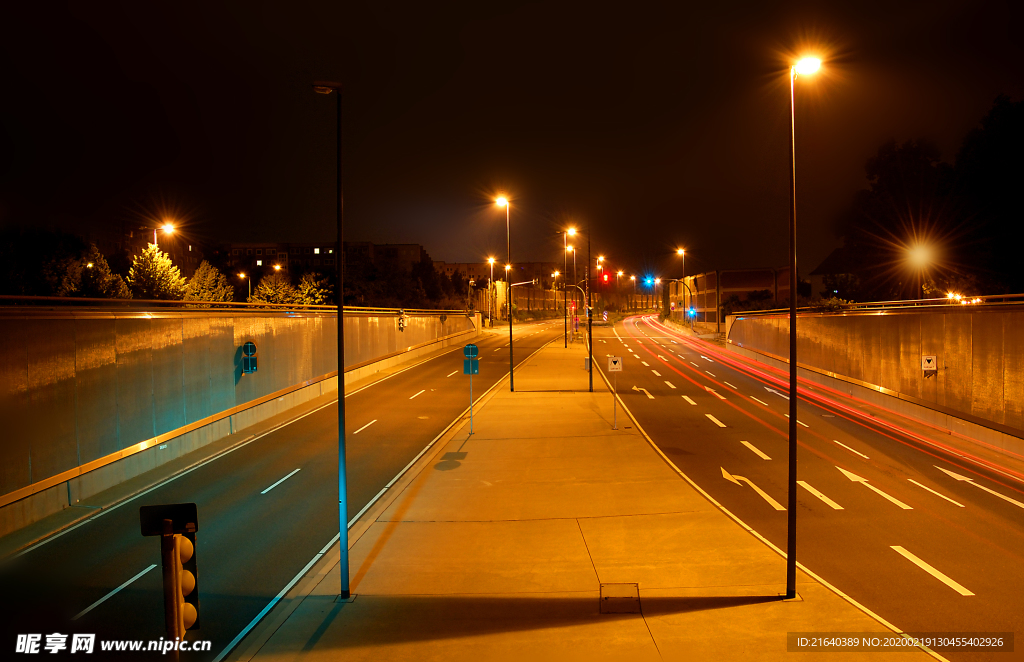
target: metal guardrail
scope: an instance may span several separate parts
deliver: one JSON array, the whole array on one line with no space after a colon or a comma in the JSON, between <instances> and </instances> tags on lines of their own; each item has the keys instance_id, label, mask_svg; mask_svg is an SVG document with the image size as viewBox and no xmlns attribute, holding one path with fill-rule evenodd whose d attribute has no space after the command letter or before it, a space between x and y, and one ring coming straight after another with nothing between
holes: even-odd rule
<instances>
[{"instance_id":1,"label":"metal guardrail","mask_svg":"<svg viewBox=\"0 0 1024 662\"><path fill-rule=\"evenodd\" d=\"M226 309L245 310L312 311L337 312L337 305L287 304L169 300L122 299L74 297L61 297L0 295L0 306L44 308L49 307L55 308L98 309L108 310L112 308L125 309L161 307L166 308L184 308L192 310ZM345 312L368 314L468 314L472 314L469 310L396 308L345 306Z\"/></svg>"},{"instance_id":2,"label":"metal guardrail","mask_svg":"<svg viewBox=\"0 0 1024 662\"><path fill-rule=\"evenodd\" d=\"M803 306L798 308L798 312L811 313L833 314L847 312L870 312L884 310L923 308L948 308L952 306L963 308L982 306L1024 305L1024 294L1006 294L969 297L948 297L926 299L904 300L873 302L857 302L839 305L835 310L827 310L819 306ZM739 316L747 316L789 314L789 308L776 309L739 311L729 314Z\"/></svg>"}]
</instances>

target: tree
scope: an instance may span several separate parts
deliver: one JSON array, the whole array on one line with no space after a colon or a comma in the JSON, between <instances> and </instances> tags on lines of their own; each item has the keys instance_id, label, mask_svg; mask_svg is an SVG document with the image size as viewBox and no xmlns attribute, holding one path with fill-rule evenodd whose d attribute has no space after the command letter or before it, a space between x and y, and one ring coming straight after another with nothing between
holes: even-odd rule
<instances>
[{"instance_id":1,"label":"tree","mask_svg":"<svg viewBox=\"0 0 1024 662\"><path fill-rule=\"evenodd\" d=\"M276 304L291 304L297 302L298 292L284 273L276 272L262 278L247 301L251 303Z\"/></svg>"},{"instance_id":2,"label":"tree","mask_svg":"<svg viewBox=\"0 0 1024 662\"><path fill-rule=\"evenodd\" d=\"M170 258L154 244L150 244L141 254L135 256L129 274L128 283L134 297L140 299L182 300L185 293L186 281L180 274L180 270L174 266Z\"/></svg>"},{"instance_id":3,"label":"tree","mask_svg":"<svg viewBox=\"0 0 1024 662\"><path fill-rule=\"evenodd\" d=\"M190 279L185 289L184 300L189 301L216 302L224 302L231 301L234 296L234 289L229 283L227 277L204 259Z\"/></svg>"},{"instance_id":4,"label":"tree","mask_svg":"<svg viewBox=\"0 0 1024 662\"><path fill-rule=\"evenodd\" d=\"M121 299L131 299L131 292L124 280L119 274L113 273L105 257L93 243L84 257L80 261L80 280L79 295L83 297Z\"/></svg>"},{"instance_id":5,"label":"tree","mask_svg":"<svg viewBox=\"0 0 1024 662\"><path fill-rule=\"evenodd\" d=\"M314 272L308 272L302 276L296 292L296 302L311 305L326 305L330 302L332 294L332 289L327 278L323 277L318 273Z\"/></svg>"}]
</instances>

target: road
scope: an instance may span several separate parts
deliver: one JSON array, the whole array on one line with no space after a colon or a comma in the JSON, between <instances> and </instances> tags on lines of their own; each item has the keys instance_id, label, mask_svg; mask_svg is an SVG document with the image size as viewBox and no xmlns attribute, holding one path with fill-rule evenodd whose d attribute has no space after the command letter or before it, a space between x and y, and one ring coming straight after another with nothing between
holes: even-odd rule
<instances>
[{"instance_id":1,"label":"road","mask_svg":"<svg viewBox=\"0 0 1024 662\"><path fill-rule=\"evenodd\" d=\"M0 592L18 611L3 622L5 647L13 644L18 633L51 633L93 633L100 639L158 640L164 633L159 538L142 538L139 528L138 506L195 501L198 507L197 563L200 598L200 629L191 631L188 638L212 641L211 652L190 654L189 660L212 660L337 534L337 407L331 403L190 472L170 480L141 497L102 513L76 528L53 537L6 563L0 573ZM462 374L463 353L458 348L346 396L350 518L372 500L418 453L464 411L469 403L469 379ZM474 377L474 396L478 396L508 374L508 334L497 328L474 341L480 348L480 374ZM562 322L518 325L514 334L517 365L545 343L562 335Z\"/></svg>"},{"instance_id":2,"label":"road","mask_svg":"<svg viewBox=\"0 0 1024 662\"><path fill-rule=\"evenodd\" d=\"M906 632L1024 632L1024 479L1018 471L927 444L927 440L948 446L950 436L883 416L879 410L816 386L801 389L799 409L798 561L844 593ZM613 328L595 329L595 356L623 355L624 371L618 375L619 393L639 423L666 455L703 490L777 547L786 550L787 496L788 378L706 341L685 336L658 323L656 318L632 317ZM1016 654L943 652L951 660L1012 659Z\"/></svg>"}]
</instances>

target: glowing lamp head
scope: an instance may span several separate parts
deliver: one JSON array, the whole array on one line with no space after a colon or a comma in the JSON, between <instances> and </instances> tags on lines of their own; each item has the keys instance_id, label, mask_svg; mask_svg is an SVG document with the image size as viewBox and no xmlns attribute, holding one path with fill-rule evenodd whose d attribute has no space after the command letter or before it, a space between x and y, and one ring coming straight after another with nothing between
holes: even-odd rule
<instances>
[{"instance_id":1,"label":"glowing lamp head","mask_svg":"<svg viewBox=\"0 0 1024 662\"><path fill-rule=\"evenodd\" d=\"M656 278L654 282L656 283L654 284L660 284L661 280L660 278Z\"/></svg>"},{"instance_id":2,"label":"glowing lamp head","mask_svg":"<svg viewBox=\"0 0 1024 662\"><path fill-rule=\"evenodd\" d=\"M86 266L88 268L93 268L94 264L92 262L88 262Z\"/></svg>"},{"instance_id":3,"label":"glowing lamp head","mask_svg":"<svg viewBox=\"0 0 1024 662\"><path fill-rule=\"evenodd\" d=\"M512 267L510 266L512 265L505 265L505 267L504 267L506 271L510 271Z\"/></svg>"},{"instance_id":4,"label":"glowing lamp head","mask_svg":"<svg viewBox=\"0 0 1024 662\"><path fill-rule=\"evenodd\" d=\"M684 249L680 248L681 249L677 249L676 253L681 256L684 255L685 251Z\"/></svg>"},{"instance_id":5,"label":"glowing lamp head","mask_svg":"<svg viewBox=\"0 0 1024 662\"><path fill-rule=\"evenodd\" d=\"M508 199L503 196L499 196L495 201L497 206L502 207L506 207L508 204Z\"/></svg>"},{"instance_id":6,"label":"glowing lamp head","mask_svg":"<svg viewBox=\"0 0 1024 662\"><path fill-rule=\"evenodd\" d=\"M576 232L576 229L574 228L570 228L567 230L567 234L570 236L575 236Z\"/></svg>"},{"instance_id":7,"label":"glowing lamp head","mask_svg":"<svg viewBox=\"0 0 1024 662\"><path fill-rule=\"evenodd\" d=\"M554 277L556 277L560 275L560 272L558 271L554 271L552 275Z\"/></svg>"},{"instance_id":8,"label":"glowing lamp head","mask_svg":"<svg viewBox=\"0 0 1024 662\"><path fill-rule=\"evenodd\" d=\"M812 74L819 70L821 65L821 61L819 58L807 57L798 61L794 67L797 74L802 75L807 75Z\"/></svg>"},{"instance_id":9,"label":"glowing lamp head","mask_svg":"<svg viewBox=\"0 0 1024 662\"><path fill-rule=\"evenodd\" d=\"M919 268L925 268L931 261L931 251L929 247L919 243L908 250L908 256L912 264Z\"/></svg>"},{"instance_id":10,"label":"glowing lamp head","mask_svg":"<svg viewBox=\"0 0 1024 662\"><path fill-rule=\"evenodd\" d=\"M624 272L622 271L618 271L616 275L620 277L624 275Z\"/></svg>"},{"instance_id":11,"label":"glowing lamp head","mask_svg":"<svg viewBox=\"0 0 1024 662\"><path fill-rule=\"evenodd\" d=\"M275 264L273 267L275 271L280 271L282 267L280 266L282 265Z\"/></svg>"},{"instance_id":12,"label":"glowing lamp head","mask_svg":"<svg viewBox=\"0 0 1024 662\"><path fill-rule=\"evenodd\" d=\"M487 260L488 263L492 265L495 263L496 259L492 257L489 257Z\"/></svg>"},{"instance_id":13,"label":"glowing lamp head","mask_svg":"<svg viewBox=\"0 0 1024 662\"><path fill-rule=\"evenodd\" d=\"M566 251L568 252L572 252L574 250L572 245L570 245L566 247Z\"/></svg>"},{"instance_id":14,"label":"glowing lamp head","mask_svg":"<svg viewBox=\"0 0 1024 662\"><path fill-rule=\"evenodd\" d=\"M246 278L246 274L244 273L239 273L238 276L243 279Z\"/></svg>"},{"instance_id":15,"label":"glowing lamp head","mask_svg":"<svg viewBox=\"0 0 1024 662\"><path fill-rule=\"evenodd\" d=\"M161 226L161 228L165 233L169 234L173 233L175 228L174 227L171 223L166 223Z\"/></svg>"},{"instance_id":16,"label":"glowing lamp head","mask_svg":"<svg viewBox=\"0 0 1024 662\"><path fill-rule=\"evenodd\" d=\"M630 280L635 281L636 279L635 275L631 275L630 278Z\"/></svg>"}]
</instances>

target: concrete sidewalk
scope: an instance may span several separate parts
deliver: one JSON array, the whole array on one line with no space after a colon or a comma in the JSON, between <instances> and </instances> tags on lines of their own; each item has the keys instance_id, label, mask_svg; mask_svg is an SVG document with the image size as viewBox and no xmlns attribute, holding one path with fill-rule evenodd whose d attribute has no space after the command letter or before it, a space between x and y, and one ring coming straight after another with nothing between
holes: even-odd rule
<instances>
[{"instance_id":1,"label":"concrete sidewalk","mask_svg":"<svg viewBox=\"0 0 1024 662\"><path fill-rule=\"evenodd\" d=\"M595 371L595 393L588 393L582 345L566 350L552 344L516 371L516 394L500 384L477 411L473 436L467 422L454 427L389 503L369 513L352 529L351 570L353 601L335 602L339 581L336 562L312 569L299 595L290 595L277 617L272 613L227 659L284 660L430 660L577 659L658 660L783 659L787 654L787 632L889 632L883 625L804 573L799 573L799 600L784 601L785 560L692 488L619 410L618 430L612 430L612 397ZM874 654L872 659L924 660L932 657L920 653ZM808 653L802 658L851 658L844 653Z\"/></svg>"}]
</instances>

